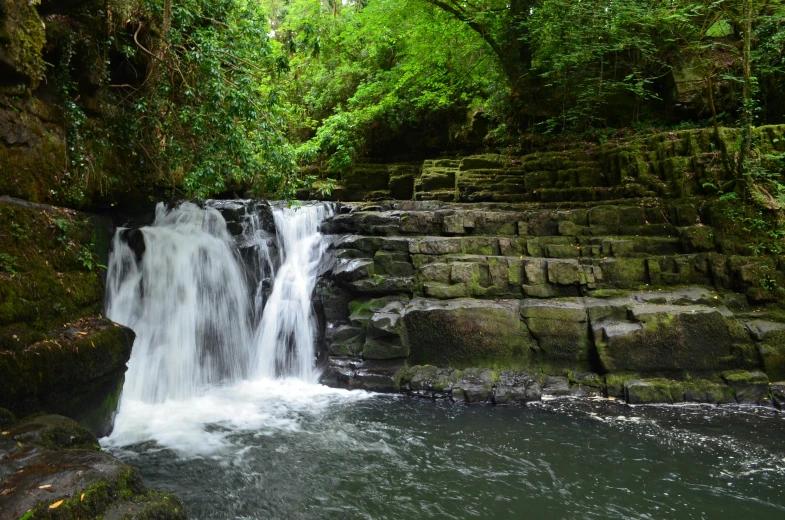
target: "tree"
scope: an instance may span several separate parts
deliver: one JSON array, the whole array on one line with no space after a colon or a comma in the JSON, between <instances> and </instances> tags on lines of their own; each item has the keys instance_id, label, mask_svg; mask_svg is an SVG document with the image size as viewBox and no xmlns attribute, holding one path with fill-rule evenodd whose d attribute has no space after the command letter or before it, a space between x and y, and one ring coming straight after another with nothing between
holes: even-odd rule
<instances>
[{"instance_id":1,"label":"tree","mask_svg":"<svg viewBox=\"0 0 785 520\"><path fill-rule=\"evenodd\" d=\"M529 25L527 21L541 1L535 0L486 0L476 3L453 0L421 0L449 14L469 27L482 38L493 51L510 84L513 103L518 104L524 95L525 79L531 69L532 61L532 53L528 31Z\"/></svg>"}]
</instances>

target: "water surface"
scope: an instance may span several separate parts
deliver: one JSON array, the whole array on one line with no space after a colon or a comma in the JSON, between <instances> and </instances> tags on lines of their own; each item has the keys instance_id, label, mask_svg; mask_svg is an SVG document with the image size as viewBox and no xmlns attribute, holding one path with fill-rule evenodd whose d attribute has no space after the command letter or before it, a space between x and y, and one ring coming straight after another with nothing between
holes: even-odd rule
<instances>
[{"instance_id":1,"label":"water surface","mask_svg":"<svg viewBox=\"0 0 785 520\"><path fill-rule=\"evenodd\" d=\"M785 518L785 418L772 410L694 406L633 408L610 402L554 401L514 408L456 405L445 402L335 390L294 380L245 382L232 387L214 388L190 401L129 405L121 416L123 422L103 445L140 469L149 485L173 492L185 499L192 519L314 518L406 519L410 518Z\"/></svg>"}]
</instances>

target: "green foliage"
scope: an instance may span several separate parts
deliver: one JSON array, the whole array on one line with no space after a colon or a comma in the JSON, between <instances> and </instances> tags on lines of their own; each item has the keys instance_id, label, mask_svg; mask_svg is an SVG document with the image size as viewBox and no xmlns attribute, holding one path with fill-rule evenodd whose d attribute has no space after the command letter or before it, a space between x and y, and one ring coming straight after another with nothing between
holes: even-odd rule
<instances>
[{"instance_id":1,"label":"green foliage","mask_svg":"<svg viewBox=\"0 0 785 520\"><path fill-rule=\"evenodd\" d=\"M96 268L106 269L106 266L98 263L96 254L95 253L95 243L91 243L81 248L78 254L78 260L86 271L91 271Z\"/></svg>"},{"instance_id":2,"label":"green foliage","mask_svg":"<svg viewBox=\"0 0 785 520\"><path fill-rule=\"evenodd\" d=\"M67 160L64 171L60 177L60 193L55 192L51 195L63 195L70 203L78 203L83 199L90 172L95 170L94 158L87 149L87 143L90 137L87 125L87 117L82 107L77 101L79 95L71 64L74 53L75 40L70 33L63 50L57 72L57 83L59 88L60 100L64 115L66 131Z\"/></svg>"},{"instance_id":3,"label":"green foliage","mask_svg":"<svg viewBox=\"0 0 785 520\"><path fill-rule=\"evenodd\" d=\"M411 5L393 0L374 0L363 4L324 5L318 0L293 0L282 6L268 2L273 15L278 49L288 66L287 85L287 109L290 115L290 135L303 143L298 149L298 159L304 163L326 158L326 171L339 172L349 167L355 159L363 155L374 141L421 121L431 114L443 114L453 111L480 110L495 92L507 90L497 62L473 31L441 10L426 4Z\"/></svg>"},{"instance_id":4,"label":"green foliage","mask_svg":"<svg viewBox=\"0 0 785 520\"><path fill-rule=\"evenodd\" d=\"M534 49L534 69L545 81L545 87L557 92L561 108L559 115L548 119L544 123L549 132L600 125L605 125L608 105L614 100L623 100L632 112L630 120L637 121L641 101L657 97L652 88L653 80L669 69L660 56L656 39L657 23L655 2L632 0L622 0L610 3L603 0L590 0L579 2L564 0L545 0L535 11L529 22L529 35Z\"/></svg>"},{"instance_id":5,"label":"green foliage","mask_svg":"<svg viewBox=\"0 0 785 520\"><path fill-rule=\"evenodd\" d=\"M17 259L15 256L4 253L0 253L0 270L12 274L16 274L17 263Z\"/></svg>"},{"instance_id":6,"label":"green foliage","mask_svg":"<svg viewBox=\"0 0 785 520\"><path fill-rule=\"evenodd\" d=\"M291 197L302 182L295 174L294 151L283 132L285 120L280 100L281 93L275 80L283 69L271 51L266 17L258 2L253 0L189 0L174 2L162 0L145 0L139 23L147 19L171 26L159 28L166 33L160 39L148 34L148 47L140 42L135 52L143 52L153 57L155 65L150 69L143 92L129 108L131 123L130 134L143 152L144 161L161 179L184 190L188 195L202 198L234 188L251 185L259 192ZM125 52L131 55L133 41L124 45Z\"/></svg>"}]
</instances>

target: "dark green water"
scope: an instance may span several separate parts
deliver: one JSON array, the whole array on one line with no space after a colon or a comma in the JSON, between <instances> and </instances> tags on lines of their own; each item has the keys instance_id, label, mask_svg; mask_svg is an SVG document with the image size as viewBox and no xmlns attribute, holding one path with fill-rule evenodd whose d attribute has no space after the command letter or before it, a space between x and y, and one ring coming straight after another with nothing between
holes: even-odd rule
<instances>
[{"instance_id":1,"label":"dark green water","mask_svg":"<svg viewBox=\"0 0 785 520\"><path fill-rule=\"evenodd\" d=\"M192 519L319 518L415 519L424 518L704 518L785 519L785 419L777 411L748 409L696 407L630 407L608 402L553 401L520 408L465 406L409 398L381 396L363 399L307 397L294 404L287 398L266 397L249 415L263 410L257 421L236 417L211 423L207 417L188 424L202 430L193 437L179 437L176 430L149 426L136 444L121 435L108 439L113 451L140 469L150 485L180 494L187 504Z\"/></svg>"}]
</instances>

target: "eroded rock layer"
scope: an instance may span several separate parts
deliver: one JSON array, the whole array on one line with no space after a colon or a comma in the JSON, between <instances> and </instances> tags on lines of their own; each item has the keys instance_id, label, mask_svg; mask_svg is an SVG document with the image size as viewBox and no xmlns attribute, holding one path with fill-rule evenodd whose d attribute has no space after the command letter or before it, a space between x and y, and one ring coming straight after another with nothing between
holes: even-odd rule
<instances>
[{"instance_id":1,"label":"eroded rock layer","mask_svg":"<svg viewBox=\"0 0 785 520\"><path fill-rule=\"evenodd\" d=\"M780 403L785 373L785 313L780 306L785 285L785 261L776 254L760 255L721 199L700 194L702 184L725 182L719 170L701 167L699 131L659 144L675 152L648 151L648 160L634 162L629 150L596 151L583 167L562 153L517 159L484 156L428 161L411 177L413 200L343 204L322 230L332 238L332 260L316 291L324 325L323 344L331 362L323 380L335 385L451 397L457 400L508 403L559 395L605 396L623 398L630 402ZM519 182L507 177L516 161L520 163ZM782 129L759 129L767 135Z\"/></svg>"}]
</instances>

